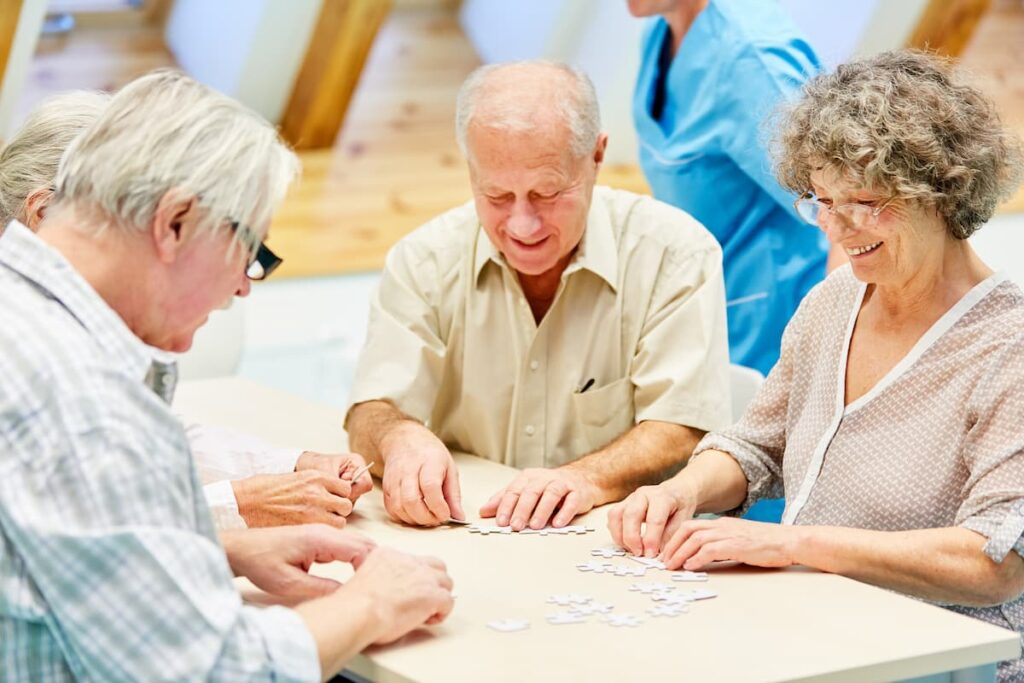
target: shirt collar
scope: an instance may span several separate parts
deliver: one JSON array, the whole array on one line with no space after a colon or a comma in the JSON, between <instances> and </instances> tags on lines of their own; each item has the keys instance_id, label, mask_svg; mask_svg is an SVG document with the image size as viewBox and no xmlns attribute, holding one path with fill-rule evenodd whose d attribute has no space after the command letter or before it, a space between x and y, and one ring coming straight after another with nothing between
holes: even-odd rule
<instances>
[{"instance_id":1,"label":"shirt collar","mask_svg":"<svg viewBox=\"0 0 1024 683\"><path fill-rule=\"evenodd\" d=\"M147 346L133 334L120 316L112 309L57 250L47 244L20 222L12 221L5 230L0 245L0 264L21 276L64 307L130 375L143 380L149 372L154 359Z\"/></svg>"},{"instance_id":2,"label":"shirt collar","mask_svg":"<svg viewBox=\"0 0 1024 683\"><path fill-rule=\"evenodd\" d=\"M588 270L604 280L613 291L617 291L618 261L617 246L607 205L603 202L595 190L588 215L587 224L579 246L562 276L563 279L579 270ZM493 262L502 268L510 268L503 256L494 246L481 225L478 230L475 248L474 275L474 283L478 283L481 272L488 262Z\"/></svg>"}]
</instances>

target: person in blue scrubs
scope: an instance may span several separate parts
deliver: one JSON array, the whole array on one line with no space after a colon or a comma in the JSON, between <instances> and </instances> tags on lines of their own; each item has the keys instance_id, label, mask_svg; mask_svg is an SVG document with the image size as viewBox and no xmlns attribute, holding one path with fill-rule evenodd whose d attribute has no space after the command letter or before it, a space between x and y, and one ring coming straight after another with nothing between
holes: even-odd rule
<instances>
[{"instance_id":1,"label":"person in blue scrubs","mask_svg":"<svg viewBox=\"0 0 1024 683\"><path fill-rule=\"evenodd\" d=\"M783 9L773 0L628 0L634 16L655 16L643 33L642 60L632 107L640 144L640 163L655 197L689 212L715 235L723 249L731 362L768 373L778 359L782 332L804 295L825 276L828 244L824 235L798 218L791 204L795 198L778 186L765 145L765 122L779 103L797 94L803 83L820 70L819 60Z\"/></svg>"},{"instance_id":2,"label":"person in blue scrubs","mask_svg":"<svg viewBox=\"0 0 1024 683\"><path fill-rule=\"evenodd\" d=\"M778 359L783 331L805 294L825 276L829 248L824 234L800 219L792 205L794 198L776 182L766 147L766 124L779 103L796 95L804 82L821 70L817 56L783 9L773 0L628 0L633 16L656 17L644 28L641 64L632 107L640 144L640 163L655 197L687 211L708 228L722 245L727 299L728 330L731 361L768 374ZM783 500L761 500L746 514L749 519L778 522L782 516Z\"/></svg>"}]
</instances>

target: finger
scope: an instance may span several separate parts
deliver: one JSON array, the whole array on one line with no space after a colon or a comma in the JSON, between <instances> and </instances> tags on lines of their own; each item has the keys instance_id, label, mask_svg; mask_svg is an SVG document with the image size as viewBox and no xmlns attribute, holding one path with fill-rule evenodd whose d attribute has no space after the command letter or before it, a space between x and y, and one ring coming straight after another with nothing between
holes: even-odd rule
<instances>
[{"instance_id":1,"label":"finger","mask_svg":"<svg viewBox=\"0 0 1024 683\"><path fill-rule=\"evenodd\" d=\"M297 567L287 566L283 572L285 581L281 582L287 587L279 594L286 597L305 599L310 599L323 596L334 592L341 584L333 579L311 575Z\"/></svg>"},{"instance_id":2,"label":"finger","mask_svg":"<svg viewBox=\"0 0 1024 683\"><path fill-rule=\"evenodd\" d=\"M347 498L329 494L324 494L319 502L326 511L344 517L350 515L353 509L353 502Z\"/></svg>"},{"instance_id":3,"label":"finger","mask_svg":"<svg viewBox=\"0 0 1024 683\"><path fill-rule=\"evenodd\" d=\"M428 469L424 466L419 475L419 483L425 506L431 516L431 524L439 524L449 520L451 512L442 492L442 487L444 479L443 474L432 467Z\"/></svg>"},{"instance_id":4,"label":"finger","mask_svg":"<svg viewBox=\"0 0 1024 683\"><path fill-rule=\"evenodd\" d=\"M670 515L675 511L675 505L662 494L653 498L649 503L646 515L645 529L642 536L643 553L646 558L655 558L659 553L664 531Z\"/></svg>"},{"instance_id":5,"label":"finger","mask_svg":"<svg viewBox=\"0 0 1024 683\"><path fill-rule=\"evenodd\" d=\"M339 478L337 474L332 476L326 474L321 477L320 482L326 490L335 496L348 499L351 495L352 491L352 486L351 482Z\"/></svg>"},{"instance_id":6,"label":"finger","mask_svg":"<svg viewBox=\"0 0 1024 683\"><path fill-rule=\"evenodd\" d=\"M536 506L532 517L529 522L529 526L534 529L541 529L545 527L553 514L555 510L564 497L565 493L565 489L550 484L545 490L540 500Z\"/></svg>"},{"instance_id":7,"label":"finger","mask_svg":"<svg viewBox=\"0 0 1024 683\"><path fill-rule=\"evenodd\" d=\"M528 486L520 495L509 516L509 524L514 531L519 531L526 527L541 496L547 488L543 482L538 482Z\"/></svg>"},{"instance_id":8,"label":"finger","mask_svg":"<svg viewBox=\"0 0 1024 683\"><path fill-rule=\"evenodd\" d=\"M733 539L721 539L716 541L705 543L701 546L700 550L688 559L682 565L683 569L691 571L696 571L704 568L716 561L722 560L739 559L733 551L734 547Z\"/></svg>"},{"instance_id":9,"label":"finger","mask_svg":"<svg viewBox=\"0 0 1024 683\"><path fill-rule=\"evenodd\" d=\"M623 512L625 501L612 506L609 510L607 521L607 528L612 538L614 544L623 548L622 531Z\"/></svg>"},{"instance_id":10,"label":"finger","mask_svg":"<svg viewBox=\"0 0 1024 683\"><path fill-rule=\"evenodd\" d=\"M369 471L365 471L356 479L352 483L352 496L353 501L357 500L362 495L373 490L373 481L372 476Z\"/></svg>"},{"instance_id":11,"label":"finger","mask_svg":"<svg viewBox=\"0 0 1024 683\"><path fill-rule=\"evenodd\" d=\"M511 516L520 495L520 490L514 489L510 486L506 491L500 502L495 516L496 524L501 527L508 526L510 521Z\"/></svg>"},{"instance_id":12,"label":"finger","mask_svg":"<svg viewBox=\"0 0 1024 683\"><path fill-rule=\"evenodd\" d=\"M412 519L413 523L420 526L431 526L435 524L433 516L427 508L423 501L420 487L419 472L404 475L400 486L401 492L400 505L408 517Z\"/></svg>"},{"instance_id":13,"label":"finger","mask_svg":"<svg viewBox=\"0 0 1024 683\"><path fill-rule=\"evenodd\" d=\"M458 469L453 461L448 466L442 488L442 493L449 506L452 517L459 520L465 520L466 516L462 506L461 497L461 490Z\"/></svg>"},{"instance_id":14,"label":"finger","mask_svg":"<svg viewBox=\"0 0 1024 683\"><path fill-rule=\"evenodd\" d=\"M622 544L632 555L643 556L643 543L641 535L641 529L647 514L650 501L647 492L643 491L635 494L625 501L625 508L623 516Z\"/></svg>"},{"instance_id":15,"label":"finger","mask_svg":"<svg viewBox=\"0 0 1024 683\"><path fill-rule=\"evenodd\" d=\"M581 498L577 491L570 491L564 499L558 512L552 520L552 526L557 527L563 527L570 523L580 510Z\"/></svg>"},{"instance_id":16,"label":"finger","mask_svg":"<svg viewBox=\"0 0 1024 683\"><path fill-rule=\"evenodd\" d=\"M346 517L332 512L326 509L318 507L314 507L308 517L306 523L319 523L328 525L336 529L343 529L347 523Z\"/></svg>"},{"instance_id":17,"label":"finger","mask_svg":"<svg viewBox=\"0 0 1024 683\"><path fill-rule=\"evenodd\" d=\"M308 525L305 529L309 535L313 556L313 561L323 563L338 561L350 563L357 568L376 547L376 543L372 539L352 531L339 531L338 529L319 525Z\"/></svg>"},{"instance_id":18,"label":"finger","mask_svg":"<svg viewBox=\"0 0 1024 683\"><path fill-rule=\"evenodd\" d=\"M496 493L480 508L479 513L481 517L486 518L495 517L498 507L506 492L506 488L503 488Z\"/></svg>"},{"instance_id":19,"label":"finger","mask_svg":"<svg viewBox=\"0 0 1024 683\"><path fill-rule=\"evenodd\" d=\"M680 546L673 555L671 564L675 567L681 567L707 543L718 541L721 537L712 530L698 528L690 533L686 539Z\"/></svg>"},{"instance_id":20,"label":"finger","mask_svg":"<svg viewBox=\"0 0 1024 683\"><path fill-rule=\"evenodd\" d=\"M360 455L356 453L346 453L341 456L344 460L339 470L339 475L344 477L347 473L347 479L352 480L352 474L361 469L367 464L364 458Z\"/></svg>"},{"instance_id":21,"label":"finger","mask_svg":"<svg viewBox=\"0 0 1024 683\"><path fill-rule=\"evenodd\" d=\"M400 495L394 495L389 492L389 488L386 483L383 489L383 499L385 508L388 513L394 520L404 524L414 525L413 521L405 512L402 508L400 502ZM392 485L390 489L397 488Z\"/></svg>"}]
</instances>

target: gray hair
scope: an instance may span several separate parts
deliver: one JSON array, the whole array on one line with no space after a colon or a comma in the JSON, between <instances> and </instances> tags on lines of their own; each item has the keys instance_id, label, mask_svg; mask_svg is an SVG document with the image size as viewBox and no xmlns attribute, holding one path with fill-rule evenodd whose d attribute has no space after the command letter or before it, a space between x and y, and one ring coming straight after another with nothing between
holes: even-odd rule
<instances>
[{"instance_id":1,"label":"gray hair","mask_svg":"<svg viewBox=\"0 0 1024 683\"><path fill-rule=\"evenodd\" d=\"M89 91L72 91L47 98L34 109L0 153L0 231L14 218L23 218L27 199L35 190L52 186L62 156L73 139L95 122L110 100L110 96L105 93Z\"/></svg>"},{"instance_id":2,"label":"gray hair","mask_svg":"<svg viewBox=\"0 0 1024 683\"><path fill-rule=\"evenodd\" d=\"M563 85L553 102L554 108L569 129L571 152L580 159L593 151L601 131L600 114L596 92L591 80L583 71L564 63L546 60L527 60L515 62L484 65L473 71L464 82L458 93L456 109L456 139L461 150L468 159L467 134L469 126L477 117L482 104L486 103L486 120L480 123L490 128L519 132L528 132L536 129L538 112L531 101L520 96L493 98L496 88L500 88L500 72L510 70L549 71L562 79Z\"/></svg>"},{"instance_id":3,"label":"gray hair","mask_svg":"<svg viewBox=\"0 0 1024 683\"><path fill-rule=\"evenodd\" d=\"M211 231L231 220L252 227L255 234L268 221L299 170L298 158L281 141L275 130L263 119L239 103L176 71L159 70L134 80L117 93L94 125L73 141L63 159L56 178L57 208L66 201L88 211L98 212L96 230L112 227L125 230L143 230L150 224L159 200L170 190L195 196L205 213L200 220L200 229Z\"/></svg>"},{"instance_id":4,"label":"gray hair","mask_svg":"<svg viewBox=\"0 0 1024 683\"><path fill-rule=\"evenodd\" d=\"M775 151L779 183L797 193L809 190L811 173L818 168L829 168L852 182L885 194L935 205L952 237L966 239L991 217L999 201L1011 195L1019 183L1022 169L1020 142L1005 129L991 101L977 89L963 82L948 60L916 50L896 50L839 66L833 73L820 75L805 84L801 99L783 110Z\"/></svg>"}]
</instances>

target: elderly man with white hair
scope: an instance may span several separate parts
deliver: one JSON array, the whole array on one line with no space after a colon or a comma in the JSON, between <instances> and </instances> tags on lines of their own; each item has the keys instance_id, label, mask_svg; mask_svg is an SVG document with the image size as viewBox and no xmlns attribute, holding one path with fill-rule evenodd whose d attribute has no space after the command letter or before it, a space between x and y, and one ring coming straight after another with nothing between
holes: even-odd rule
<instances>
[{"instance_id":1,"label":"elderly man with white hair","mask_svg":"<svg viewBox=\"0 0 1024 683\"><path fill-rule=\"evenodd\" d=\"M273 211L297 171L297 161L269 125L243 107L179 74L158 71L125 87L68 150L56 179L54 197L37 234L14 221L0 242L0 646L0 670L5 681L314 680L334 674L348 658L371 643L391 642L417 626L442 620L451 608L451 581L440 561L377 548L369 539L321 524L215 533L182 427L163 399L162 369L148 347L183 352L214 307L249 292L249 279L271 269L275 258L262 243ZM301 602L295 608L242 606L231 575L245 576L267 591ZM344 586L305 573L313 561L350 561L356 573Z\"/></svg>"},{"instance_id":2,"label":"elderly man with white hair","mask_svg":"<svg viewBox=\"0 0 1024 683\"><path fill-rule=\"evenodd\" d=\"M346 423L352 448L382 466L385 506L394 519L425 527L464 518L457 472L450 450L469 452L525 470L481 507L480 514L517 530L566 525L579 513L615 500L681 466L704 433L729 423L728 365L721 253L713 237L686 213L650 198L594 185L607 146L591 81L576 69L547 61L481 66L463 85L457 104L457 136L468 161L474 200L429 222L399 242L388 255L382 281L372 303L368 337L357 368Z\"/></svg>"},{"instance_id":3,"label":"elderly man with white hair","mask_svg":"<svg viewBox=\"0 0 1024 683\"><path fill-rule=\"evenodd\" d=\"M369 473L353 478L366 464L360 456L350 453L324 454L296 448L276 447L252 435L187 421L184 428L217 529L323 523L342 528L359 497L373 488ZM14 219L35 232L41 225L53 195L53 184L60 161L70 142L98 119L110 100L109 94L91 91L72 91L52 96L37 105L0 152L0 231ZM169 397L174 387L174 372L167 372L165 392ZM174 355L154 350L154 356L172 364Z\"/></svg>"}]
</instances>

